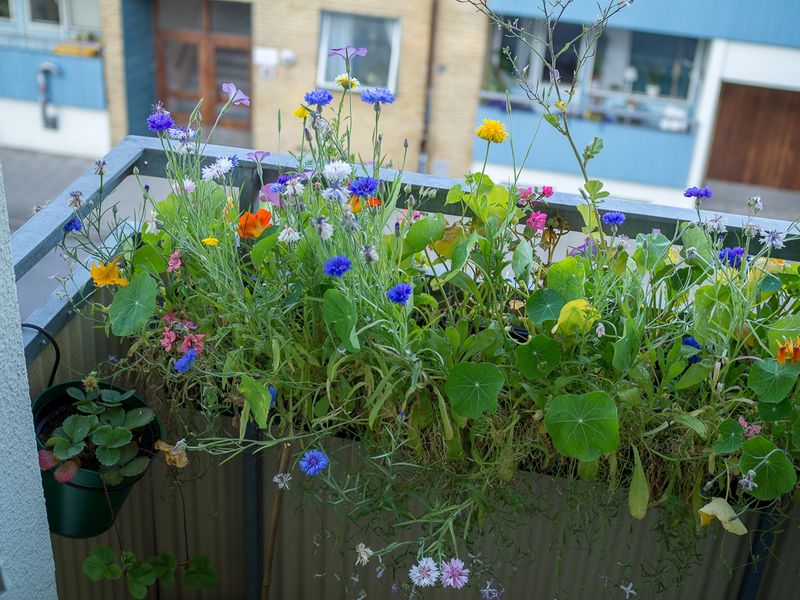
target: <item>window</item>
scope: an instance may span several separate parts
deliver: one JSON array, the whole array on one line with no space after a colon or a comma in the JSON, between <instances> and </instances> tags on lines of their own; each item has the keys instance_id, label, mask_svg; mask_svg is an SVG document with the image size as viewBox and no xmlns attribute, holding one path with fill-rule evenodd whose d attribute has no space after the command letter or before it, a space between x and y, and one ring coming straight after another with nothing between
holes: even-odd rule
<instances>
[{"instance_id":1,"label":"window","mask_svg":"<svg viewBox=\"0 0 800 600\"><path fill-rule=\"evenodd\" d=\"M346 70L343 61L339 56L328 57L329 49L351 45L355 47L365 47L369 50L366 56L358 58L351 63L352 75L358 79L363 87L386 87L395 92L399 55L400 24L399 20L337 13L322 12L322 16L318 65L318 84L324 86L334 85L335 77Z\"/></svg>"},{"instance_id":2,"label":"window","mask_svg":"<svg viewBox=\"0 0 800 600\"><path fill-rule=\"evenodd\" d=\"M60 14L60 6L58 0L29 0L30 16L30 20L35 23L39 23L59 25L61 21Z\"/></svg>"},{"instance_id":3,"label":"window","mask_svg":"<svg viewBox=\"0 0 800 600\"><path fill-rule=\"evenodd\" d=\"M71 0L68 5L69 9L69 20L71 26L78 29L98 31L101 29L100 16L99 0Z\"/></svg>"},{"instance_id":4,"label":"window","mask_svg":"<svg viewBox=\"0 0 800 600\"><path fill-rule=\"evenodd\" d=\"M10 0L0 0L0 19L10 19L11 17Z\"/></svg>"}]
</instances>

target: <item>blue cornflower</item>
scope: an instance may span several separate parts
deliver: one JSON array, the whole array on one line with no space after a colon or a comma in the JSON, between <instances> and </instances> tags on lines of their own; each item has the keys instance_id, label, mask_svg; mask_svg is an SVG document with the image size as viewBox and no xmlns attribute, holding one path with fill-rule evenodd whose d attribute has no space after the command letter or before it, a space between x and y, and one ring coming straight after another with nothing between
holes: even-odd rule
<instances>
[{"instance_id":1,"label":"blue cornflower","mask_svg":"<svg viewBox=\"0 0 800 600\"><path fill-rule=\"evenodd\" d=\"M742 247L735 247L733 248L722 248L719 253L719 258L722 263L727 265L736 269L740 268L745 254L745 249Z\"/></svg>"},{"instance_id":2,"label":"blue cornflower","mask_svg":"<svg viewBox=\"0 0 800 600\"><path fill-rule=\"evenodd\" d=\"M323 451L318 449L313 449L306 452L305 453L298 464L302 472L310 476L316 476L329 466L329 459Z\"/></svg>"},{"instance_id":3,"label":"blue cornflower","mask_svg":"<svg viewBox=\"0 0 800 600\"><path fill-rule=\"evenodd\" d=\"M307 104L311 105L315 105L319 108L328 105L333 99L333 95L328 90L320 89L315 89L305 94L304 99Z\"/></svg>"},{"instance_id":4,"label":"blue cornflower","mask_svg":"<svg viewBox=\"0 0 800 600\"><path fill-rule=\"evenodd\" d=\"M377 88L370 90L365 90L361 92L361 100L366 103L379 106L381 104L391 104L395 101L395 97L391 91L385 88Z\"/></svg>"},{"instance_id":5,"label":"blue cornflower","mask_svg":"<svg viewBox=\"0 0 800 600\"><path fill-rule=\"evenodd\" d=\"M275 183L271 184L270 188L270 192L275 193L283 193L287 190L285 184L283 184L275 182Z\"/></svg>"},{"instance_id":6,"label":"blue cornflower","mask_svg":"<svg viewBox=\"0 0 800 600\"><path fill-rule=\"evenodd\" d=\"M410 284L403 282L391 287L387 292L387 297L391 302L402 305L406 303L412 294L413 288Z\"/></svg>"},{"instance_id":7,"label":"blue cornflower","mask_svg":"<svg viewBox=\"0 0 800 600\"><path fill-rule=\"evenodd\" d=\"M182 357L175 361L174 366L174 370L178 373L182 374L187 372L193 364L197 356L197 352L194 348L190 348L184 353Z\"/></svg>"},{"instance_id":8,"label":"blue cornflower","mask_svg":"<svg viewBox=\"0 0 800 600\"><path fill-rule=\"evenodd\" d=\"M684 196L688 198L692 197L697 198L705 198L709 199L712 198L712 192L710 188L706 187L702 188L694 187L690 187L684 192Z\"/></svg>"},{"instance_id":9,"label":"blue cornflower","mask_svg":"<svg viewBox=\"0 0 800 600\"><path fill-rule=\"evenodd\" d=\"M158 133L167 131L175 126L175 122L169 112L165 111L156 111L149 116L147 120L148 128L152 131Z\"/></svg>"},{"instance_id":10,"label":"blue cornflower","mask_svg":"<svg viewBox=\"0 0 800 600\"><path fill-rule=\"evenodd\" d=\"M239 163L239 161L238 156L235 154L228 157L233 167L237 167Z\"/></svg>"},{"instance_id":11,"label":"blue cornflower","mask_svg":"<svg viewBox=\"0 0 800 600\"><path fill-rule=\"evenodd\" d=\"M601 219L604 224L612 226L618 226L622 225L625 221L626 217L624 213L620 212L609 212L602 215Z\"/></svg>"},{"instance_id":12,"label":"blue cornflower","mask_svg":"<svg viewBox=\"0 0 800 600\"><path fill-rule=\"evenodd\" d=\"M684 336L682 342L683 346L688 346L700 350L701 346L693 336ZM701 357L697 354L689 357L688 362L689 364L693 364L701 361Z\"/></svg>"},{"instance_id":13,"label":"blue cornflower","mask_svg":"<svg viewBox=\"0 0 800 600\"><path fill-rule=\"evenodd\" d=\"M271 408L275 406L277 398L277 388L274 386L269 386L268 389L271 396L270 407Z\"/></svg>"},{"instance_id":14,"label":"blue cornflower","mask_svg":"<svg viewBox=\"0 0 800 600\"><path fill-rule=\"evenodd\" d=\"M323 268L325 275L332 277L341 277L352 268L352 264L348 257L344 256L336 256L327 260Z\"/></svg>"},{"instance_id":15,"label":"blue cornflower","mask_svg":"<svg viewBox=\"0 0 800 600\"><path fill-rule=\"evenodd\" d=\"M374 196L378 187L378 181L371 177L360 177L351 182L348 186L348 190L354 195L360 198L369 198Z\"/></svg>"},{"instance_id":16,"label":"blue cornflower","mask_svg":"<svg viewBox=\"0 0 800 600\"><path fill-rule=\"evenodd\" d=\"M77 232L82 230L82 224L81 220L77 217L72 217L63 227L64 232Z\"/></svg>"}]
</instances>

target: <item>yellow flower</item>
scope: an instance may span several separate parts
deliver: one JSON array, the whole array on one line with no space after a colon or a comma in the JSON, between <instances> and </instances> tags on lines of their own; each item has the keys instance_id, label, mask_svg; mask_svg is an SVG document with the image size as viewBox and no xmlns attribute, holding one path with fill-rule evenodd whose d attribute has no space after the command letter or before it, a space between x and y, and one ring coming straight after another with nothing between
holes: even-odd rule
<instances>
[{"instance_id":1,"label":"yellow flower","mask_svg":"<svg viewBox=\"0 0 800 600\"><path fill-rule=\"evenodd\" d=\"M219 244L219 240L215 237L206 237L201 240L204 245L209 246L216 246Z\"/></svg>"},{"instance_id":2,"label":"yellow flower","mask_svg":"<svg viewBox=\"0 0 800 600\"><path fill-rule=\"evenodd\" d=\"M119 256L106 265L102 263L91 265L90 274L96 286L101 287L109 285L118 285L122 287L128 285L128 280L122 277L119 269L116 264L119 259Z\"/></svg>"},{"instance_id":3,"label":"yellow flower","mask_svg":"<svg viewBox=\"0 0 800 600\"><path fill-rule=\"evenodd\" d=\"M310 115L310 111L307 109L302 105L300 105L293 113L294 115L300 119L305 119Z\"/></svg>"},{"instance_id":4,"label":"yellow flower","mask_svg":"<svg viewBox=\"0 0 800 600\"><path fill-rule=\"evenodd\" d=\"M505 128L505 125L498 120L484 119L482 124L475 130L478 137L489 142L496 143L502 143L509 135Z\"/></svg>"},{"instance_id":5,"label":"yellow flower","mask_svg":"<svg viewBox=\"0 0 800 600\"><path fill-rule=\"evenodd\" d=\"M553 328L551 333L555 334L557 330L564 334L569 335L588 332L591 327L600 317L599 312L585 299L578 299L566 303L561 309L556 325Z\"/></svg>"},{"instance_id":6,"label":"yellow flower","mask_svg":"<svg viewBox=\"0 0 800 600\"><path fill-rule=\"evenodd\" d=\"M698 510L702 527L707 526L713 522L715 518L719 520L725 530L737 535L745 535L748 531L727 501L722 498L714 498L707 504Z\"/></svg>"},{"instance_id":7,"label":"yellow flower","mask_svg":"<svg viewBox=\"0 0 800 600\"><path fill-rule=\"evenodd\" d=\"M155 449L164 453L166 461L169 466L173 466L177 468L183 468L187 466L189 461L186 453L185 444L182 439L173 446L158 439L155 444Z\"/></svg>"},{"instance_id":8,"label":"yellow flower","mask_svg":"<svg viewBox=\"0 0 800 600\"><path fill-rule=\"evenodd\" d=\"M567 112L567 106L565 102L561 100L560 100L555 103L556 107L563 112Z\"/></svg>"},{"instance_id":9,"label":"yellow flower","mask_svg":"<svg viewBox=\"0 0 800 600\"><path fill-rule=\"evenodd\" d=\"M344 89L356 89L360 84L359 79L349 76L345 73L339 75L335 78L335 82Z\"/></svg>"}]
</instances>

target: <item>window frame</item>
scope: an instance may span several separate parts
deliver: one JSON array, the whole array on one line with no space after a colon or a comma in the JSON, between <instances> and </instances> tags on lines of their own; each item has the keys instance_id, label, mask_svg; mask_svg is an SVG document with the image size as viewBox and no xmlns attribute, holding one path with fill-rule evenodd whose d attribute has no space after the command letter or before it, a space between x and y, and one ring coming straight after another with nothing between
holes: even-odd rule
<instances>
[{"instance_id":1,"label":"window frame","mask_svg":"<svg viewBox=\"0 0 800 600\"><path fill-rule=\"evenodd\" d=\"M402 25L400 19L387 16L373 15L360 15L348 12L324 10L320 11L320 26L319 45L317 59L316 84L320 89L341 90L340 86L333 81L326 81L325 72L328 56L331 27L334 16L354 17L367 16L392 22L393 26L391 37L391 52L386 86L393 94L397 96L397 82L399 67L401 36ZM359 93L364 90L376 89L376 86L370 86L360 85L355 92Z\"/></svg>"}]
</instances>

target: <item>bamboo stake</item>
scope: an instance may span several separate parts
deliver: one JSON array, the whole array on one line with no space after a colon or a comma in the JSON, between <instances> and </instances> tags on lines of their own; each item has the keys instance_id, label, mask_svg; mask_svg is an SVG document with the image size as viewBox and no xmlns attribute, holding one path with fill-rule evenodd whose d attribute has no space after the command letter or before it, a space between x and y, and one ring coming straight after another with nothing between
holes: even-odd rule
<instances>
[{"instance_id":1,"label":"bamboo stake","mask_svg":"<svg viewBox=\"0 0 800 600\"><path fill-rule=\"evenodd\" d=\"M261 600L268 600L270 595L272 564L273 564L275 547L277 539L279 519L282 505L284 490L279 487L276 492L274 499L273 504L269 535L267 545L264 562ZM279 468L278 473L287 473L291 451L291 442L283 443L281 450Z\"/></svg>"}]
</instances>

